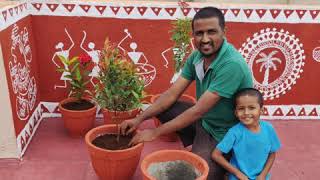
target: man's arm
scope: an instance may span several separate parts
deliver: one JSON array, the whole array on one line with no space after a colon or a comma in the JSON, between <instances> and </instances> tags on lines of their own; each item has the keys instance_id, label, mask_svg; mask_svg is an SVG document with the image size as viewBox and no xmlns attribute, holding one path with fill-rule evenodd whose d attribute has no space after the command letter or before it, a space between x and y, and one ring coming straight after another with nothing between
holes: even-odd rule
<instances>
[{"instance_id":1,"label":"man's arm","mask_svg":"<svg viewBox=\"0 0 320 180\"><path fill-rule=\"evenodd\" d=\"M187 88L190 84L192 82L182 77L179 77L177 81L165 92L150 106L141 114L136 118L141 122L144 120L148 119L168 109L173 103L177 101L177 100L181 95Z\"/></svg>"},{"instance_id":2,"label":"man's arm","mask_svg":"<svg viewBox=\"0 0 320 180\"><path fill-rule=\"evenodd\" d=\"M146 141L151 141L164 134L171 133L181 129L191 124L197 120L201 118L201 116L205 113L219 101L220 97L217 93L213 93L208 91L206 91L200 98L195 105L184 112L178 116L174 119L168 122L163 124L157 128L156 129L148 130L143 131L134 136L130 144L131 145Z\"/></svg>"},{"instance_id":3,"label":"man's arm","mask_svg":"<svg viewBox=\"0 0 320 180\"><path fill-rule=\"evenodd\" d=\"M202 117L203 114L209 111L209 109L213 107L218 101L221 97L216 93L214 93L207 91L200 98L195 105L190 108L178 116L174 119L162 125L156 129L155 130L156 135L159 136L165 134L171 133L186 127Z\"/></svg>"},{"instance_id":4,"label":"man's arm","mask_svg":"<svg viewBox=\"0 0 320 180\"><path fill-rule=\"evenodd\" d=\"M267 175L269 172L274 162L276 156L276 152L272 152L274 153L270 153L268 157L267 161L261 173L260 174L257 178L257 180L265 180Z\"/></svg>"},{"instance_id":5,"label":"man's arm","mask_svg":"<svg viewBox=\"0 0 320 180\"><path fill-rule=\"evenodd\" d=\"M139 115L135 118L131 120L125 121L124 122L120 124L120 133L123 134L128 134L134 131L141 122L154 116L168 109L181 95L187 88L191 83L192 82L180 76L174 84L155 101L157 102L154 103L146 109L143 113Z\"/></svg>"}]
</instances>

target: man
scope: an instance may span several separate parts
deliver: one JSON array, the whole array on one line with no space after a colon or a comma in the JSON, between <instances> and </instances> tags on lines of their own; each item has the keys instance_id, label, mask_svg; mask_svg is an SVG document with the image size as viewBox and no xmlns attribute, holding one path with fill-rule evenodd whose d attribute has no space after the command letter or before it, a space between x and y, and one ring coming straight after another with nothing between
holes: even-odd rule
<instances>
[{"instance_id":1,"label":"man","mask_svg":"<svg viewBox=\"0 0 320 180\"><path fill-rule=\"evenodd\" d=\"M208 179L213 180L218 180L223 179L225 171L217 164L210 159L211 152L226 133L228 129L237 123L236 119L233 112L232 97L235 92L243 88L252 87L252 80L251 73L245 61L241 55L225 38L225 22L223 14L219 9L212 7L206 7L199 10L195 15L192 22L192 26L194 41L197 51L194 51L187 60L185 64L181 75L175 83L164 93L160 97L156 102L140 115L134 119L125 121L120 126L121 133L129 133L135 130L143 120L148 119L165 111L172 107L172 106L191 83L194 79L196 82L196 93L198 101L195 105L189 108L176 117L155 129L144 130L133 137L131 144L135 144L146 141L151 141L164 134L175 132L192 125L196 124L195 133L190 135L193 142L192 151L202 157L208 162L210 169ZM186 138L180 135L181 140L183 141L184 145L188 145Z\"/></svg>"}]
</instances>

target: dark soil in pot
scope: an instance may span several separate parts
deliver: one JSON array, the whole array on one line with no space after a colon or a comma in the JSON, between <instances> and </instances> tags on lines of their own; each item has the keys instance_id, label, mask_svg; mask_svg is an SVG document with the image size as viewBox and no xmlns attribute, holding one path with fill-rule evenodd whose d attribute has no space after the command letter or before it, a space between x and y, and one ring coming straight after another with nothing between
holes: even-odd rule
<instances>
[{"instance_id":1,"label":"dark soil in pot","mask_svg":"<svg viewBox=\"0 0 320 180\"><path fill-rule=\"evenodd\" d=\"M62 104L62 107L69 110L86 110L94 107L94 104L86 100L83 100L83 99L79 101L70 102L64 103L66 104Z\"/></svg>"},{"instance_id":2,"label":"dark soil in pot","mask_svg":"<svg viewBox=\"0 0 320 180\"><path fill-rule=\"evenodd\" d=\"M118 143L117 138L117 134L105 134L100 136L99 136L92 141L92 144L100 148L110 150L120 150L129 148L129 146L128 145L132 138L132 135L128 135L126 136L120 135L120 139Z\"/></svg>"},{"instance_id":3,"label":"dark soil in pot","mask_svg":"<svg viewBox=\"0 0 320 180\"><path fill-rule=\"evenodd\" d=\"M200 176L201 176L201 173L189 163L183 160L177 160L175 161L170 161L155 163L150 164L148 168L148 173L152 176L156 178L158 180L194 180Z\"/></svg>"}]
</instances>

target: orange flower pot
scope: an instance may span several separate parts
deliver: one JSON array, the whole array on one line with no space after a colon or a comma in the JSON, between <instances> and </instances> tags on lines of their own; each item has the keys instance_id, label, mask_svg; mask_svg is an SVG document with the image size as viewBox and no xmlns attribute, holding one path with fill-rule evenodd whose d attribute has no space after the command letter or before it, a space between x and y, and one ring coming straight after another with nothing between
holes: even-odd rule
<instances>
[{"instance_id":1,"label":"orange flower pot","mask_svg":"<svg viewBox=\"0 0 320 180\"><path fill-rule=\"evenodd\" d=\"M142 172L143 178L143 180L156 180L155 178L151 176L148 172L148 168L150 164L155 163L164 162L168 161L183 160L189 163L195 167L201 174L202 175L195 180L206 180L208 175L209 169L207 162L204 159L197 155L193 153L187 151L181 150L161 150L152 153L148 155L142 160L141 165L140 167Z\"/></svg>"},{"instance_id":2,"label":"orange flower pot","mask_svg":"<svg viewBox=\"0 0 320 180\"><path fill-rule=\"evenodd\" d=\"M104 119L104 123L107 124L115 124L123 122L124 120L131 119L137 116L141 111L140 107L132 110L126 111L112 111L105 108L103 108L102 111Z\"/></svg>"},{"instance_id":3,"label":"orange flower pot","mask_svg":"<svg viewBox=\"0 0 320 180\"><path fill-rule=\"evenodd\" d=\"M91 158L91 162L94 169L97 174L101 180L127 180L131 179L135 172L138 165L143 147L142 143L136 145L130 148L122 150L108 150L97 147L91 143L97 137L108 133L113 134L117 133L117 127L114 123L109 125L105 125L97 127L91 130L86 134L85 139L86 144Z\"/></svg>"},{"instance_id":4,"label":"orange flower pot","mask_svg":"<svg viewBox=\"0 0 320 180\"><path fill-rule=\"evenodd\" d=\"M159 138L162 140L168 142L174 142L178 140L179 138L177 134L175 133L171 133L169 134L163 135ZM196 103L196 99L195 98L191 96L186 94L182 94L179 100L181 100L193 103L195 104ZM157 94L157 95L152 96L150 100L152 104L156 101L156 99L160 97L161 94ZM154 118L154 123L156 127L159 127L161 124L160 120L155 117Z\"/></svg>"},{"instance_id":5,"label":"orange flower pot","mask_svg":"<svg viewBox=\"0 0 320 180\"><path fill-rule=\"evenodd\" d=\"M63 108L63 104L70 102L75 101L75 98L69 98L62 100L59 104L59 109L61 113L65 128L66 128L69 133L71 137L84 137L87 132L94 127L95 120L97 107L95 103L93 103L94 107L91 108L86 110L70 110ZM90 99L84 98L86 100L90 102L91 102Z\"/></svg>"}]
</instances>

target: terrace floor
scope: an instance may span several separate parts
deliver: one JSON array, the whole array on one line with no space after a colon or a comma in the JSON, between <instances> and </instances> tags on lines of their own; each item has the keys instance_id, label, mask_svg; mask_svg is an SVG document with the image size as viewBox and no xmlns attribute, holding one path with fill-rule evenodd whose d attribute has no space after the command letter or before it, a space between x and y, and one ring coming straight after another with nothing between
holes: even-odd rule
<instances>
[{"instance_id":1,"label":"terrace floor","mask_svg":"<svg viewBox=\"0 0 320 180\"><path fill-rule=\"evenodd\" d=\"M89 156L83 138L77 139L69 137L63 126L63 121L59 118L45 118L41 123L24 156L21 161L13 160L0 160L0 180L99 180L91 165ZM319 179L315 177L320 177L320 142L319 138L320 134L320 121L313 120L281 121L274 120L272 123L276 129L282 144L282 149L278 154L274 165L272 169L272 180L308 180ZM179 142L165 142L160 140L145 144L141 159L146 155L157 150L164 149L179 149L181 146ZM141 128L150 128L154 126L152 121L147 121L141 125ZM142 179L139 166L132 180L138 180ZM97 120L97 125L102 124L101 120Z\"/></svg>"}]
</instances>

